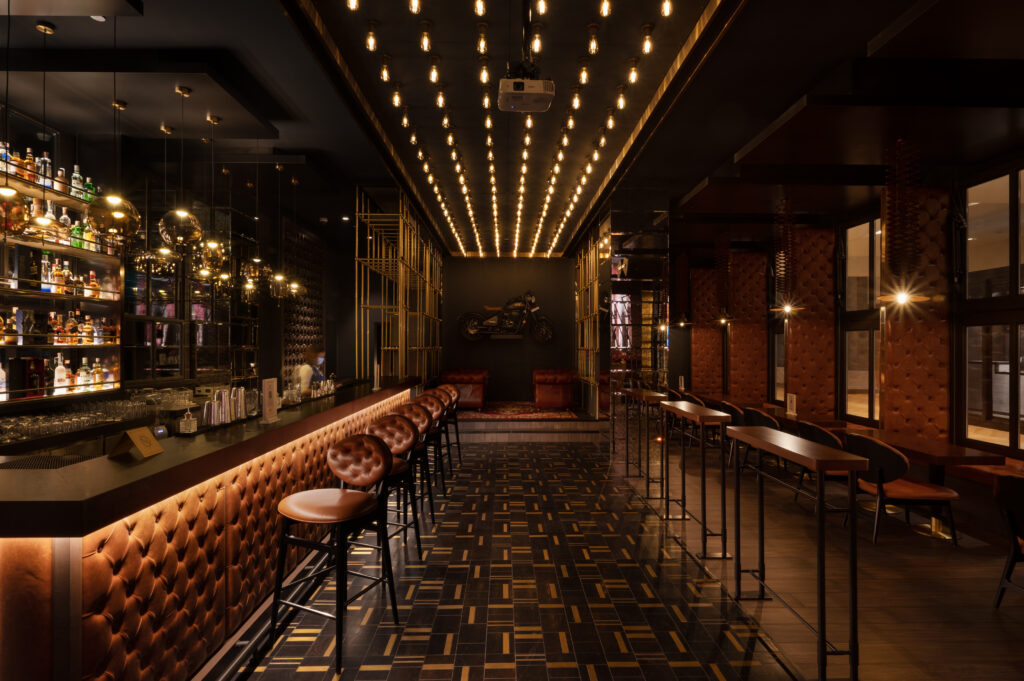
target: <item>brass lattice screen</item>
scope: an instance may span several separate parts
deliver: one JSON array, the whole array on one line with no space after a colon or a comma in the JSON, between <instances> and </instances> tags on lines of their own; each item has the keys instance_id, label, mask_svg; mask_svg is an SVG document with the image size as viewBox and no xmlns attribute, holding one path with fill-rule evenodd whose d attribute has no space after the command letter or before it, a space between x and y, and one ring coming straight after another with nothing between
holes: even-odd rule
<instances>
[{"instance_id":1,"label":"brass lattice screen","mask_svg":"<svg viewBox=\"0 0 1024 681\"><path fill-rule=\"evenodd\" d=\"M375 350L378 346L381 376L418 376L425 380L436 377L440 370L440 310L442 266L441 252L426 237L425 228L416 216L404 194L400 195L398 213L377 212L368 197L361 191L357 193L355 290L356 300L356 373L358 378L373 378Z\"/></svg>"}]
</instances>

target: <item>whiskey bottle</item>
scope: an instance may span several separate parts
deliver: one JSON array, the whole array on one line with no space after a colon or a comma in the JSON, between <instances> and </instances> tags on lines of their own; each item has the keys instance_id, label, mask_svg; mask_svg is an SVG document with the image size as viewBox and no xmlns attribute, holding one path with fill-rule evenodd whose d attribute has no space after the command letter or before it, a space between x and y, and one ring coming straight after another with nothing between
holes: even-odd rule
<instances>
[{"instance_id":1,"label":"whiskey bottle","mask_svg":"<svg viewBox=\"0 0 1024 681\"><path fill-rule=\"evenodd\" d=\"M91 376L92 390L99 390L104 389L104 375L105 373L100 362L100 358L96 357L92 368Z\"/></svg>"},{"instance_id":2,"label":"whiskey bottle","mask_svg":"<svg viewBox=\"0 0 1024 681\"><path fill-rule=\"evenodd\" d=\"M47 322L47 326L46 345L57 345L57 338L56 329L57 321L55 311L50 311Z\"/></svg>"},{"instance_id":3,"label":"whiskey bottle","mask_svg":"<svg viewBox=\"0 0 1024 681\"><path fill-rule=\"evenodd\" d=\"M52 275L51 265L49 261L49 251L42 251L39 270L40 271L41 287L41 291L52 293L51 275Z\"/></svg>"},{"instance_id":4,"label":"whiskey bottle","mask_svg":"<svg viewBox=\"0 0 1024 681\"><path fill-rule=\"evenodd\" d=\"M64 291L65 295L74 295L74 278L71 271L69 261L65 260L63 265L64 287Z\"/></svg>"},{"instance_id":5,"label":"whiskey bottle","mask_svg":"<svg viewBox=\"0 0 1024 681\"><path fill-rule=\"evenodd\" d=\"M55 261L52 267L51 278L53 284L52 288L52 292L56 294L64 294L66 281L65 282L64 272L59 263L60 262Z\"/></svg>"},{"instance_id":6,"label":"whiskey bottle","mask_svg":"<svg viewBox=\"0 0 1024 681\"><path fill-rule=\"evenodd\" d=\"M71 237L72 221L67 212L67 207L62 207L62 214L58 221L58 226L56 229L56 240L63 245L70 245L71 241Z\"/></svg>"},{"instance_id":7,"label":"whiskey bottle","mask_svg":"<svg viewBox=\"0 0 1024 681\"><path fill-rule=\"evenodd\" d=\"M21 179L26 179L26 171L18 151L13 151L10 157L9 162L10 173Z\"/></svg>"},{"instance_id":8,"label":"whiskey bottle","mask_svg":"<svg viewBox=\"0 0 1024 681\"><path fill-rule=\"evenodd\" d=\"M4 343L10 345L18 345L17 316L18 307L12 307L11 313L8 318L4 334Z\"/></svg>"},{"instance_id":9,"label":"whiskey bottle","mask_svg":"<svg viewBox=\"0 0 1024 681\"><path fill-rule=\"evenodd\" d=\"M44 370L45 394L49 396L54 394L55 386L55 371L48 358L44 358Z\"/></svg>"},{"instance_id":10,"label":"whiskey bottle","mask_svg":"<svg viewBox=\"0 0 1024 681\"><path fill-rule=\"evenodd\" d=\"M95 329L92 322L91 316L86 315L83 323L79 326L80 344L94 344Z\"/></svg>"},{"instance_id":11,"label":"whiskey bottle","mask_svg":"<svg viewBox=\"0 0 1024 681\"><path fill-rule=\"evenodd\" d=\"M59 192L65 193L65 194L69 193L69 185L65 170L64 168L59 168L54 182L54 189Z\"/></svg>"},{"instance_id":12,"label":"whiskey bottle","mask_svg":"<svg viewBox=\"0 0 1024 681\"><path fill-rule=\"evenodd\" d=\"M54 184L53 179L53 167L48 151L42 151L42 157L37 161L37 166L40 184L47 188L53 188Z\"/></svg>"},{"instance_id":13,"label":"whiskey bottle","mask_svg":"<svg viewBox=\"0 0 1024 681\"><path fill-rule=\"evenodd\" d=\"M100 296L100 286L96 279L95 271L90 270L89 275L89 281L85 284L84 297L89 298L98 299Z\"/></svg>"},{"instance_id":14,"label":"whiskey bottle","mask_svg":"<svg viewBox=\"0 0 1024 681\"><path fill-rule=\"evenodd\" d=\"M78 164L73 165L73 171L71 177L71 195L77 198L81 199L85 198L83 178L80 172L80 168Z\"/></svg>"},{"instance_id":15,"label":"whiskey bottle","mask_svg":"<svg viewBox=\"0 0 1024 681\"><path fill-rule=\"evenodd\" d=\"M91 370L89 366L87 358L83 356L81 366L80 366L76 375L76 384L78 387L79 391L87 391L93 389L90 385L91 381Z\"/></svg>"},{"instance_id":16,"label":"whiskey bottle","mask_svg":"<svg viewBox=\"0 0 1024 681\"><path fill-rule=\"evenodd\" d=\"M69 311L68 316L64 323L64 332L63 337L66 344L73 345L77 344L79 339L78 326L78 321L73 312Z\"/></svg>"},{"instance_id":17,"label":"whiskey bottle","mask_svg":"<svg viewBox=\"0 0 1024 681\"><path fill-rule=\"evenodd\" d=\"M36 172L37 168L31 148L26 148L26 154L23 163L25 170L25 179L31 182L37 182L37 176Z\"/></svg>"}]
</instances>

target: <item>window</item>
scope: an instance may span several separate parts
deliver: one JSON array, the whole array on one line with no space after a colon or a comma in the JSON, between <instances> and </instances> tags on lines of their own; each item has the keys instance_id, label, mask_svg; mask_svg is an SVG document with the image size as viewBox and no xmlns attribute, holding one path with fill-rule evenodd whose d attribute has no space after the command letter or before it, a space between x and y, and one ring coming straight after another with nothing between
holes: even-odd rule
<instances>
[{"instance_id":1,"label":"window","mask_svg":"<svg viewBox=\"0 0 1024 681\"><path fill-rule=\"evenodd\" d=\"M1009 295L1010 253L1010 176L1004 176L967 189L967 298L988 298Z\"/></svg>"},{"instance_id":2,"label":"window","mask_svg":"<svg viewBox=\"0 0 1024 681\"><path fill-rule=\"evenodd\" d=\"M966 426L968 439L1009 446L1010 384L1010 325L987 325L982 326L971 326L967 328L966 403Z\"/></svg>"},{"instance_id":3,"label":"window","mask_svg":"<svg viewBox=\"0 0 1024 681\"><path fill-rule=\"evenodd\" d=\"M778 402L784 403L786 390L785 374L786 360L786 321L775 326L771 337L772 345L773 399Z\"/></svg>"},{"instance_id":4,"label":"window","mask_svg":"<svg viewBox=\"0 0 1024 681\"><path fill-rule=\"evenodd\" d=\"M843 403L843 412L848 418L878 421L880 409L880 360L879 307L877 301L880 291L881 269L881 220L872 220L847 229L845 241L845 297L844 312L841 317L843 360L841 380L844 389L840 393Z\"/></svg>"},{"instance_id":5,"label":"window","mask_svg":"<svg viewBox=\"0 0 1024 681\"><path fill-rule=\"evenodd\" d=\"M845 309L849 311L873 309L879 293L881 240L880 221L871 221L848 229L846 236L846 302Z\"/></svg>"}]
</instances>

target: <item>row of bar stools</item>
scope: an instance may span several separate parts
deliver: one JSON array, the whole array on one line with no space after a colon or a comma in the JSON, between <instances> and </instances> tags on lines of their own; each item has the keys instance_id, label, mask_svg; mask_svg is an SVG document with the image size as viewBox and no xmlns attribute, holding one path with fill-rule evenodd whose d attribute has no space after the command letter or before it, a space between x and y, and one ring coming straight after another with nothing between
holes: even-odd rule
<instances>
[{"instance_id":1,"label":"row of bar stools","mask_svg":"<svg viewBox=\"0 0 1024 681\"><path fill-rule=\"evenodd\" d=\"M393 457L393 465L388 477L388 489L397 492L397 510L398 522L388 523L401 529L389 534L389 538L402 534L404 544L408 546L407 536L409 527L413 528L418 556L422 555L422 551L415 485L415 471L411 463L410 458L419 438L415 425L405 417L397 414L389 414L377 420L367 427L367 433L378 437L388 445ZM410 505L412 510L412 520L408 518ZM384 499L385 506L389 499Z\"/></svg>"},{"instance_id":2,"label":"row of bar stools","mask_svg":"<svg viewBox=\"0 0 1024 681\"><path fill-rule=\"evenodd\" d=\"M271 609L270 646L277 639L279 608L284 605L335 620L336 626L336 672L340 673L342 661L343 618L348 603L377 585L387 585L395 624L399 623L395 586L388 541L387 504L389 477L393 467L392 453L387 443L374 435L354 435L330 447L327 454L327 464L344 487L302 491L285 497L277 507L281 518L281 530L273 599ZM283 598L285 590L322 576L332 571L336 580L336 611L335 615ZM367 546L379 550L382 570L379 577L357 572L350 573L371 582L351 598L347 597L348 566L347 557L349 545ZM324 567L291 582L287 586L283 584L287 553L290 546L298 546L327 554L327 563ZM292 535L291 528L297 523L329 527L330 538L327 543ZM377 544L364 544L352 540L365 533L376 532Z\"/></svg>"},{"instance_id":3,"label":"row of bar stools","mask_svg":"<svg viewBox=\"0 0 1024 681\"><path fill-rule=\"evenodd\" d=\"M432 490L431 477L429 471L427 444L427 438L432 422L430 413L421 405L410 403L405 403L395 408L393 413L405 417L414 425L417 431L417 440L411 452L410 464L420 470L421 501L425 496L428 500L431 519L432 523L436 522Z\"/></svg>"},{"instance_id":4,"label":"row of bar stools","mask_svg":"<svg viewBox=\"0 0 1024 681\"><path fill-rule=\"evenodd\" d=\"M449 451L451 445L450 428L454 430L455 440L455 444L460 465L462 464L461 445L458 422L458 406L460 395L457 387L451 384L441 384L437 389L448 393L451 398L451 400L447 407L443 425L445 433L445 437L449 444Z\"/></svg>"},{"instance_id":5,"label":"row of bar stools","mask_svg":"<svg viewBox=\"0 0 1024 681\"><path fill-rule=\"evenodd\" d=\"M426 436L426 444L433 449L435 474L439 479L442 494L447 496L447 491L442 450L442 431L441 422L445 409L444 403L435 395L423 393L412 402L421 406L427 410L430 415L431 423ZM452 463L449 459L449 469Z\"/></svg>"},{"instance_id":6,"label":"row of bar stools","mask_svg":"<svg viewBox=\"0 0 1024 681\"><path fill-rule=\"evenodd\" d=\"M439 420L438 426L444 439L448 460L449 470L454 478L454 471L452 457L452 446L450 432L450 426L453 414L456 408L456 400L451 393L442 387L438 387L424 392L423 395L427 395L437 398L442 404L444 409Z\"/></svg>"}]
</instances>

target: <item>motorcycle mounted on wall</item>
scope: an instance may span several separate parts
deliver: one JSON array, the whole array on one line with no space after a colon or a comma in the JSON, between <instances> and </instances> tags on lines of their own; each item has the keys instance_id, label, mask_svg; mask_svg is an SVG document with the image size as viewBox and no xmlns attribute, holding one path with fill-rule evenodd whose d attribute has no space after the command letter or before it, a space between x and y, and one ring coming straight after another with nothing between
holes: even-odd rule
<instances>
[{"instance_id":1,"label":"motorcycle mounted on wall","mask_svg":"<svg viewBox=\"0 0 1024 681\"><path fill-rule=\"evenodd\" d=\"M535 295L530 291L526 291L523 295L515 297L506 302L504 306L484 306L485 313L467 312L458 318L459 333L468 341L477 341L486 337L507 336L521 336L528 332L538 343L550 343L553 338L553 328L550 320L545 316L538 314L540 307L537 303Z\"/></svg>"}]
</instances>

